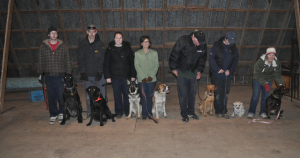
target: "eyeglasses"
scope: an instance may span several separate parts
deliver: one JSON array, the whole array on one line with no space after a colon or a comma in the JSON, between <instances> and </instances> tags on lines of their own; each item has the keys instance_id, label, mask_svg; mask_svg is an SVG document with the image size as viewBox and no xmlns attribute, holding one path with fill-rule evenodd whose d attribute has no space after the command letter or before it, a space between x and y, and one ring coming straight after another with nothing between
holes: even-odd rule
<instances>
[{"instance_id":1,"label":"eyeglasses","mask_svg":"<svg viewBox=\"0 0 300 158\"><path fill-rule=\"evenodd\" d=\"M92 27L88 26L87 29L96 29L96 27Z\"/></svg>"},{"instance_id":2,"label":"eyeglasses","mask_svg":"<svg viewBox=\"0 0 300 158\"><path fill-rule=\"evenodd\" d=\"M149 41L145 41L142 43L149 43Z\"/></svg>"}]
</instances>

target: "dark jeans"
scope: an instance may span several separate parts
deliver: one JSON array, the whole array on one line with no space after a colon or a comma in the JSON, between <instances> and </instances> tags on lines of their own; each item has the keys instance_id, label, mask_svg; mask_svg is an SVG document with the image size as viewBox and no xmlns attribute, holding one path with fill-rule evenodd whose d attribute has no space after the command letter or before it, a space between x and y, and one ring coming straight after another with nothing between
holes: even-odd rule
<instances>
[{"instance_id":1,"label":"dark jeans","mask_svg":"<svg viewBox=\"0 0 300 158\"><path fill-rule=\"evenodd\" d=\"M181 117L193 114L195 110L195 98L197 90L197 82L196 78L192 79L188 79L184 77L177 77L177 84L179 101L181 112Z\"/></svg>"},{"instance_id":2,"label":"dark jeans","mask_svg":"<svg viewBox=\"0 0 300 158\"><path fill-rule=\"evenodd\" d=\"M262 113L266 114L266 103L267 97L268 97L270 92L267 92L263 86L258 83L258 81L254 80L253 81L253 93L252 95L249 109L248 114L255 114L257 105L259 100L260 95L260 91L262 90L261 101L261 108L259 114L263 114ZM272 86L273 81L269 82L268 83L271 88Z\"/></svg>"},{"instance_id":3,"label":"dark jeans","mask_svg":"<svg viewBox=\"0 0 300 158\"><path fill-rule=\"evenodd\" d=\"M50 76L46 75L45 78L46 87L47 89L47 93L49 108L50 117L53 117L58 115L59 114L64 112L64 107L63 94L64 84L62 81L63 76ZM57 106L57 101L59 104L59 109Z\"/></svg>"},{"instance_id":4,"label":"dark jeans","mask_svg":"<svg viewBox=\"0 0 300 158\"><path fill-rule=\"evenodd\" d=\"M102 94L103 98L105 98L107 102L106 92L106 86L101 87L103 86L102 85L106 83L105 79L104 78L103 76L102 79L99 81L95 81L95 77L90 77L89 75L88 80L90 81L84 81L84 87L85 91L89 86L95 86L99 88L100 89L100 93ZM88 113L91 114L90 99L86 91L86 102Z\"/></svg>"},{"instance_id":5,"label":"dark jeans","mask_svg":"<svg viewBox=\"0 0 300 158\"><path fill-rule=\"evenodd\" d=\"M141 95L142 107L142 116L148 116L148 112L151 116L153 116L152 111L152 107L153 101L152 101L154 89L156 82L145 83L139 82L138 84ZM146 95L146 99L145 101L145 97ZM147 105L147 110L146 108Z\"/></svg>"},{"instance_id":6,"label":"dark jeans","mask_svg":"<svg viewBox=\"0 0 300 158\"><path fill-rule=\"evenodd\" d=\"M212 76L211 80L213 85L214 84L217 87L216 91L214 93L215 100L214 101L215 114L227 114L228 110L227 109L227 105L228 95L230 91L231 85L231 78L227 79L222 79L215 77L217 76Z\"/></svg>"},{"instance_id":7,"label":"dark jeans","mask_svg":"<svg viewBox=\"0 0 300 158\"><path fill-rule=\"evenodd\" d=\"M125 113L126 117L129 113L129 102L128 91L127 79L112 79L112 83L114 95L115 105L115 111L117 115L123 115ZM122 92L123 94L123 100L122 97Z\"/></svg>"}]
</instances>

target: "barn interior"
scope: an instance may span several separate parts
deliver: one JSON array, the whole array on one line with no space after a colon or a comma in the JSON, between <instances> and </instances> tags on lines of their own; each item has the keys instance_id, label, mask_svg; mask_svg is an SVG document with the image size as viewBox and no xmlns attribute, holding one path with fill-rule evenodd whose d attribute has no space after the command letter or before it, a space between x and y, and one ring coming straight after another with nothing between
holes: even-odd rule
<instances>
[{"instance_id":1,"label":"barn interior","mask_svg":"<svg viewBox=\"0 0 300 158\"><path fill-rule=\"evenodd\" d=\"M300 35L299 0L122 0L0 0L0 55L1 59L0 150L1 157L94 157L98 156L117 157L272 157L297 157L300 153L299 122L300 118L299 83L299 39ZM157 84L164 83L171 86L171 90L167 97L166 110L169 117L160 119L158 125L150 120L144 121L135 118L127 119L123 117L115 122L108 121L105 126L100 127L98 122L94 122L91 127L86 127L88 120L84 120L83 124L78 124L76 119L72 118L63 126L57 124L49 125L49 113L46 109L44 101L31 102L29 92L43 89L37 79L39 75L36 71L39 49L41 41L48 38L47 29L52 25L58 28L59 39L63 40L68 47L72 63L72 74L79 90L85 117L86 109L84 90L77 64L76 52L79 42L86 37L86 27L90 24L96 25L98 34L107 48L116 31L121 31L126 41L130 42L134 52L140 48L139 38L143 35L149 35L152 40L152 48L158 52L159 58L159 68L157 74ZM288 92L282 99L283 117L275 122L275 115L269 120L272 124L257 123L247 119L247 115L231 118L227 120L212 116L204 117L198 113L200 120L187 123L181 121L175 76L171 73L168 62L171 51L175 43L180 36L189 34L196 30L201 30L205 32L209 55L214 42L224 35L226 31L234 31L236 44L239 52L239 61L232 80L232 86L228 102L229 113L233 112L232 103L236 101L243 102L246 110L248 110L252 93L252 83L253 67L258 58L265 53L268 47L276 47L276 56L282 65L282 76ZM207 57L205 69L198 83L198 90L195 108L197 112L200 101L198 96L202 95L207 84L211 83L209 62ZM107 91L110 109L114 112L114 99L111 85L107 85ZM276 89L276 84L272 84L272 90Z\"/></svg>"}]
</instances>

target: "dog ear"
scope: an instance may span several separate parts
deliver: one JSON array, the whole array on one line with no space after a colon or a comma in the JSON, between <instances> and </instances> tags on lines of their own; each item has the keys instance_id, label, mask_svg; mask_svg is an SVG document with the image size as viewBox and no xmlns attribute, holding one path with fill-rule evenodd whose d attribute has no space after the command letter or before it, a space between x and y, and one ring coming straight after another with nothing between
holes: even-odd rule
<instances>
[{"instance_id":1,"label":"dog ear","mask_svg":"<svg viewBox=\"0 0 300 158\"><path fill-rule=\"evenodd\" d=\"M155 87L155 91L159 91L160 87L159 89L159 85L158 85Z\"/></svg>"},{"instance_id":2,"label":"dog ear","mask_svg":"<svg viewBox=\"0 0 300 158\"><path fill-rule=\"evenodd\" d=\"M138 84L137 78L135 81L136 84Z\"/></svg>"},{"instance_id":3,"label":"dog ear","mask_svg":"<svg viewBox=\"0 0 300 158\"><path fill-rule=\"evenodd\" d=\"M214 84L214 92L217 88Z\"/></svg>"},{"instance_id":4,"label":"dog ear","mask_svg":"<svg viewBox=\"0 0 300 158\"><path fill-rule=\"evenodd\" d=\"M128 80L127 79L127 84L130 85L130 81Z\"/></svg>"}]
</instances>

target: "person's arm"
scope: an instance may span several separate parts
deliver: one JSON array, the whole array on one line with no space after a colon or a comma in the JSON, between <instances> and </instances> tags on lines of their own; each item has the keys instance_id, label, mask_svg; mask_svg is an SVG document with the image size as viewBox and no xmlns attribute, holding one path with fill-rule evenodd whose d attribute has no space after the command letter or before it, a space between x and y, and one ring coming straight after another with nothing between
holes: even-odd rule
<instances>
[{"instance_id":1,"label":"person's arm","mask_svg":"<svg viewBox=\"0 0 300 158\"><path fill-rule=\"evenodd\" d=\"M97 52L101 54L99 55L101 56L97 57L96 67L97 73L103 73L104 61L105 51L105 47L103 42L101 41L100 40L99 52Z\"/></svg>"},{"instance_id":2,"label":"person's arm","mask_svg":"<svg viewBox=\"0 0 300 158\"><path fill-rule=\"evenodd\" d=\"M86 69L85 67L86 65L86 59L85 52L80 44L79 45L77 49L77 62L78 68L80 73L85 73Z\"/></svg>"},{"instance_id":3,"label":"person's arm","mask_svg":"<svg viewBox=\"0 0 300 158\"><path fill-rule=\"evenodd\" d=\"M109 51L110 47L107 47L106 52L105 50L104 65L104 75L105 79L110 79L111 77L110 68L109 63L110 65L110 56L111 58L110 49Z\"/></svg>"},{"instance_id":4,"label":"person's arm","mask_svg":"<svg viewBox=\"0 0 300 158\"><path fill-rule=\"evenodd\" d=\"M143 79L147 77L149 77L145 75L143 70L141 69L140 64L140 59L141 61L139 54L138 56L138 52L135 53L134 64L137 74L138 78Z\"/></svg>"},{"instance_id":5,"label":"person's arm","mask_svg":"<svg viewBox=\"0 0 300 158\"><path fill-rule=\"evenodd\" d=\"M40 48L39 49L38 58L37 69L37 73L40 75L42 75L43 71L43 63L45 63L44 56L44 54L43 54L45 51L43 46L42 45L44 44L41 44Z\"/></svg>"},{"instance_id":6,"label":"person's arm","mask_svg":"<svg viewBox=\"0 0 300 158\"><path fill-rule=\"evenodd\" d=\"M129 68L130 72L131 81L134 81L136 77L137 73L134 65L134 57L135 59L134 54L132 50L130 44L129 47L129 60L130 70Z\"/></svg>"},{"instance_id":7,"label":"person's arm","mask_svg":"<svg viewBox=\"0 0 300 158\"><path fill-rule=\"evenodd\" d=\"M184 47L183 41L182 41L179 39L178 39L175 44L170 54L169 61L169 66L171 70L176 70L177 68L177 61L179 57L179 55Z\"/></svg>"},{"instance_id":8,"label":"person's arm","mask_svg":"<svg viewBox=\"0 0 300 158\"><path fill-rule=\"evenodd\" d=\"M157 52L152 50L154 52L152 52L154 55L154 61L152 61L153 63L153 69L151 73L150 71L150 77L154 78L156 76L158 69L159 65L158 60L158 56Z\"/></svg>"},{"instance_id":9,"label":"person's arm","mask_svg":"<svg viewBox=\"0 0 300 158\"><path fill-rule=\"evenodd\" d=\"M259 58L257 62L256 62L254 66L253 79L255 79L257 81L263 86L267 83L267 81L263 76L263 72L264 68L263 64L264 66L263 62L264 62L263 60Z\"/></svg>"},{"instance_id":10,"label":"person's arm","mask_svg":"<svg viewBox=\"0 0 300 158\"><path fill-rule=\"evenodd\" d=\"M202 46L205 48L201 51L205 51L201 53L203 54L200 56L197 65L198 63L198 68L197 66L198 72L204 72L202 71L204 71L207 57L207 45L206 44ZM199 73L198 73L198 77L197 78L199 77L200 79L199 74L200 74L201 77L201 74Z\"/></svg>"},{"instance_id":11,"label":"person's arm","mask_svg":"<svg viewBox=\"0 0 300 158\"><path fill-rule=\"evenodd\" d=\"M210 67L213 71L218 72L222 69L221 68L220 69L216 62L215 57L216 53L216 49L217 49L215 45L213 45L213 46L210 53L209 60Z\"/></svg>"},{"instance_id":12,"label":"person's arm","mask_svg":"<svg viewBox=\"0 0 300 158\"><path fill-rule=\"evenodd\" d=\"M230 74L233 74L237 66L239 57L238 49L236 49L235 57L233 63L232 63L230 68L228 69Z\"/></svg>"},{"instance_id":13,"label":"person's arm","mask_svg":"<svg viewBox=\"0 0 300 158\"><path fill-rule=\"evenodd\" d=\"M277 65L275 72L274 70L274 78L277 84L278 85L282 85L283 83L282 75L281 64L279 60L277 63L278 67Z\"/></svg>"}]
</instances>

